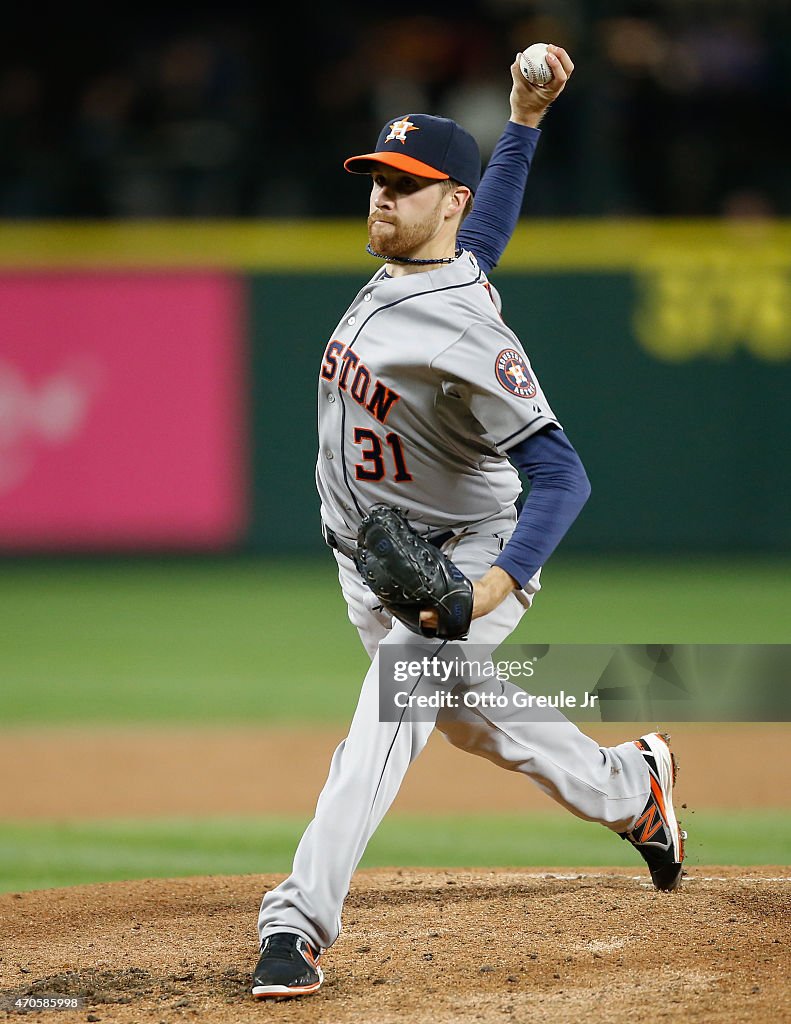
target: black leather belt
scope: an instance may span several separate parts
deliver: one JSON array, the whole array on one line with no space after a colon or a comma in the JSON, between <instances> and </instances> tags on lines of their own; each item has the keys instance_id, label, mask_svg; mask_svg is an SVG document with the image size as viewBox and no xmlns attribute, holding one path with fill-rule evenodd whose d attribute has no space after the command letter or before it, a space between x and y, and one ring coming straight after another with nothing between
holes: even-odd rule
<instances>
[{"instance_id":1,"label":"black leather belt","mask_svg":"<svg viewBox=\"0 0 791 1024\"><path fill-rule=\"evenodd\" d=\"M325 541L328 546L340 552L353 560L356 553L356 548L339 539L335 533L322 522L322 533ZM435 547L440 548L455 535L451 529L426 535L425 539Z\"/></svg>"}]
</instances>

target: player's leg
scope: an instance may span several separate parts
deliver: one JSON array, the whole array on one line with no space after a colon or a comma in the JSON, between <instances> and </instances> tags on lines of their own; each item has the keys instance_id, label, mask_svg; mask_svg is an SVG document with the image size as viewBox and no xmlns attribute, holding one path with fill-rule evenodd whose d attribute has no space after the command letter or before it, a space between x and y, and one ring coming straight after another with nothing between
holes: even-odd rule
<instances>
[{"instance_id":1,"label":"player's leg","mask_svg":"<svg viewBox=\"0 0 791 1024\"><path fill-rule=\"evenodd\" d=\"M406 711L396 722L381 720L379 665L383 649L391 645L410 652L418 662L418 652L431 656L443 645L418 637L398 622L383 638L365 679L347 738L339 745L333 757L327 781L319 797L316 812L297 849L291 876L263 898L258 928L262 941L269 935L284 931L299 935L319 951L332 945L340 932L342 907L352 876L368 842L398 792L406 771L425 745L434 726L436 712L425 708L416 717ZM515 598L507 600L487 618L486 628L477 619L470 628L470 642L479 646L490 642L495 645L511 633L524 610ZM416 680L412 692L430 694L438 689L435 680Z\"/></svg>"},{"instance_id":2,"label":"player's leg","mask_svg":"<svg viewBox=\"0 0 791 1024\"><path fill-rule=\"evenodd\" d=\"M600 823L631 840L648 862L658 888L672 888L679 882L684 843L673 812L672 795L675 767L668 746L659 738L643 737L639 743L631 740L612 747L601 746L556 709L524 709L512 698L523 691L507 682L487 682L486 687L505 699L505 707L467 707L461 699L456 706L442 708L435 724L451 743L510 770L524 773L544 792L579 817ZM481 561L480 548L493 562L497 549L484 536L460 542L453 558L465 572ZM648 847L638 840L654 828L661 817L663 825L652 833ZM479 636L489 639L488 616L483 619ZM504 638L495 624L490 636ZM634 832L639 822L645 820L647 827Z\"/></svg>"},{"instance_id":3,"label":"player's leg","mask_svg":"<svg viewBox=\"0 0 791 1024\"><path fill-rule=\"evenodd\" d=\"M259 999L306 995L317 991L323 982L323 973L318 961L322 950L317 940L307 941L303 933L311 929L302 928L303 935L291 930L271 930L261 938L261 956L254 972L252 994ZM393 618L384 615L371 599L373 595L363 584L352 560L339 552L333 551L338 567L339 582L347 604L350 622L354 625L369 656L373 658L380 642L389 633ZM346 740L336 750L330 769L330 776L324 789L332 788L330 780L341 775L341 763L346 745ZM284 928L300 929L302 918L286 913ZM303 853L301 860L308 860L308 855ZM303 846L308 846L308 840L303 840ZM278 918L273 910L273 920Z\"/></svg>"},{"instance_id":4,"label":"player's leg","mask_svg":"<svg viewBox=\"0 0 791 1024\"><path fill-rule=\"evenodd\" d=\"M580 818L601 823L632 843L647 863L656 888L670 891L680 885L686 835L679 827L672 802L677 766L666 737L655 732L613 747L602 747L567 720L553 720L559 713L548 708L546 718L531 721L513 720L514 713L501 713L478 708L442 709L436 726L453 745L483 757L507 769L525 774L544 792ZM502 693L508 698L511 684L503 684Z\"/></svg>"},{"instance_id":5,"label":"player's leg","mask_svg":"<svg viewBox=\"0 0 791 1024\"><path fill-rule=\"evenodd\" d=\"M319 797L314 817L298 845L291 875L263 898L259 922L260 939L275 932L288 931L301 935L317 949L326 949L336 940L341 928L341 911L351 878L370 836L391 803L410 764L423 748L433 727L433 722L380 722L378 671L379 659L378 652L366 676L348 734L334 752L327 779Z\"/></svg>"},{"instance_id":6,"label":"player's leg","mask_svg":"<svg viewBox=\"0 0 791 1024\"><path fill-rule=\"evenodd\" d=\"M631 741L612 747L601 746L555 709L530 710L514 706L512 695L518 691L512 684L500 683L493 688L506 699L506 707L493 709L464 706L441 710L436 726L454 746L487 759L504 768L526 775L546 794L579 817L600 823L620 833L631 826L643 809L650 787L649 775L640 752Z\"/></svg>"}]
</instances>

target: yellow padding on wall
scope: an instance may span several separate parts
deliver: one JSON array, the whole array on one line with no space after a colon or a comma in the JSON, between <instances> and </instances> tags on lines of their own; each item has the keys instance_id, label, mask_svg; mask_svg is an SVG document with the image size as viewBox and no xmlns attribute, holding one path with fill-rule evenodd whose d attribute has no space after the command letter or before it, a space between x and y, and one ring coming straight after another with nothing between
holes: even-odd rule
<instances>
[{"instance_id":1,"label":"yellow padding on wall","mask_svg":"<svg viewBox=\"0 0 791 1024\"><path fill-rule=\"evenodd\" d=\"M365 253L366 236L365 220L285 221L0 222L0 269L215 268L242 271L302 272L372 271L378 263ZM762 262L777 266L791 264L791 222L787 221L534 220L521 220L498 271L640 271L657 259L664 264L676 254L680 260L743 264L758 254Z\"/></svg>"}]
</instances>

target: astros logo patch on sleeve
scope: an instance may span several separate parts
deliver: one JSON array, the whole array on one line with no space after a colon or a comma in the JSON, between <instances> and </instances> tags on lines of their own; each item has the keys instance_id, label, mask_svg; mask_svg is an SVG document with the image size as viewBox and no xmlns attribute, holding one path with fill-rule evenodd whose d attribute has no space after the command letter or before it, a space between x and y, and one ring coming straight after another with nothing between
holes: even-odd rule
<instances>
[{"instance_id":1,"label":"astros logo patch on sleeve","mask_svg":"<svg viewBox=\"0 0 791 1024\"><path fill-rule=\"evenodd\" d=\"M518 351L511 349L505 349L499 353L496 360L495 369L498 381L505 389L516 396L528 399L535 397L537 390L523 357Z\"/></svg>"}]
</instances>

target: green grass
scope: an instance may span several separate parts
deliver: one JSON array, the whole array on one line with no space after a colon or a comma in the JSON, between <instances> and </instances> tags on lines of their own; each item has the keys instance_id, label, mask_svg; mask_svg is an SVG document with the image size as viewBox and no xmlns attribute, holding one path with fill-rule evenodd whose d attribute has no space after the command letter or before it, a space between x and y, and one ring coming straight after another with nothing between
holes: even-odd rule
<instances>
[{"instance_id":1,"label":"green grass","mask_svg":"<svg viewBox=\"0 0 791 1024\"><path fill-rule=\"evenodd\" d=\"M93 823L11 823L0 827L0 892L138 878L288 872L297 842L307 822L301 818L97 822ZM632 866L641 871L643 862L629 846L602 827L557 814L450 817L392 816L384 821L370 844L361 866L527 867L532 866ZM688 863L693 869L696 864L780 864L787 862L791 841L791 821L785 811L735 814L697 813L684 823L690 828Z\"/></svg>"},{"instance_id":2,"label":"green grass","mask_svg":"<svg viewBox=\"0 0 791 1024\"><path fill-rule=\"evenodd\" d=\"M347 615L330 558L299 562L252 560L6 561L0 571L0 728L65 723L193 722L198 723L348 721L367 661ZM545 590L511 639L537 643L788 643L787 609L791 603L791 560L570 558L557 556L544 574ZM296 819L78 823L13 823L0 825L0 890L14 890L133 878L287 871L305 820ZM565 815L521 817L387 818L367 850L363 865L492 866L639 864L630 848L603 830ZM699 813L691 822L690 863L783 863L791 846L791 826L785 812L721 816Z\"/></svg>"},{"instance_id":3,"label":"green grass","mask_svg":"<svg viewBox=\"0 0 791 1024\"><path fill-rule=\"evenodd\" d=\"M331 558L306 561L227 560L25 561L3 563L0 573L0 725L104 721L188 721L203 722L348 720L367 662L340 595ZM517 643L788 643L788 608L791 603L791 560L566 558L559 554L544 572L545 589L512 638Z\"/></svg>"}]
</instances>

